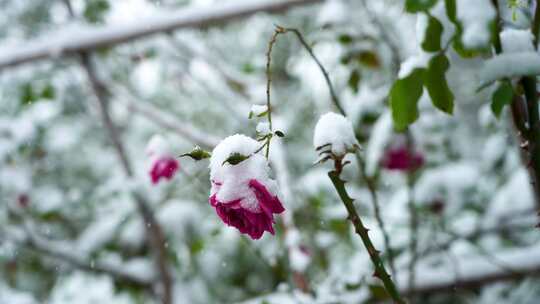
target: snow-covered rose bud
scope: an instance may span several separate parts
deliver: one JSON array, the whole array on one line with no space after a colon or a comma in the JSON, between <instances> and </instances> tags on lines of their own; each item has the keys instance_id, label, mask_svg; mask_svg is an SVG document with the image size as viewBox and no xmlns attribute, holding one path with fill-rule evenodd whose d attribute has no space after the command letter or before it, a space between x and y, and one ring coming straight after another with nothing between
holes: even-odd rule
<instances>
[{"instance_id":1,"label":"snow-covered rose bud","mask_svg":"<svg viewBox=\"0 0 540 304\"><path fill-rule=\"evenodd\" d=\"M173 177L179 168L179 163L172 153L169 145L162 136L158 135L154 135L149 141L146 149L146 153L149 158L149 174L151 178L153 184L157 184L162 178L169 180Z\"/></svg>"},{"instance_id":2,"label":"snow-covered rose bud","mask_svg":"<svg viewBox=\"0 0 540 304\"><path fill-rule=\"evenodd\" d=\"M253 239L259 239L266 230L274 235L274 221L273 214L279 214L285 210L277 194L277 184L269 175L270 169L265 158L259 154L253 154L259 146L258 141L243 135L238 134L228 137L215 147L210 160L210 169L211 191L209 201L225 224L237 228L240 232L248 235ZM225 161L233 154L248 156L248 158L234 165Z\"/></svg>"},{"instance_id":3,"label":"snow-covered rose bud","mask_svg":"<svg viewBox=\"0 0 540 304\"><path fill-rule=\"evenodd\" d=\"M400 145L402 146L395 147L388 149L383 159L382 163L383 167L389 170L408 171L414 171L421 167L424 163L424 158L422 154L413 150L408 149L406 145Z\"/></svg>"},{"instance_id":4,"label":"snow-covered rose bud","mask_svg":"<svg viewBox=\"0 0 540 304\"><path fill-rule=\"evenodd\" d=\"M340 158L350 152L354 152L359 146L355 136L352 124L347 118L342 115L330 112L321 116L316 125L313 139L314 147L321 153L329 152L334 156Z\"/></svg>"}]
</instances>

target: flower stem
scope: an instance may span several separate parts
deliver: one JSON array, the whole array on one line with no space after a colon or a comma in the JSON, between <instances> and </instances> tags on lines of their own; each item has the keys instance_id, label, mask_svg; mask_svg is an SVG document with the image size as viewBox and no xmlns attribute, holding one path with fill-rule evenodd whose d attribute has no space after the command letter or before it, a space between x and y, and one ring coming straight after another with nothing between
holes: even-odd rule
<instances>
[{"instance_id":1,"label":"flower stem","mask_svg":"<svg viewBox=\"0 0 540 304\"><path fill-rule=\"evenodd\" d=\"M375 270L373 275L381 280L385 288L395 303L400 303L398 304L406 303L401 298L397 289L389 274L388 274L380 257L378 249L376 250L368 234L369 230L365 227L354 206L352 197L350 198L345 188L345 182L340 179L340 170L336 168L336 170L328 172L328 175L334 186L340 198L347 210L349 219L355 228L355 232L359 235L367 251L374 266Z\"/></svg>"},{"instance_id":2,"label":"flower stem","mask_svg":"<svg viewBox=\"0 0 540 304\"><path fill-rule=\"evenodd\" d=\"M274 32L269 41L266 56L267 60L266 65L266 76L267 80L266 89L266 95L267 115L266 115L268 122L271 135L273 130L272 125L272 117L271 94L271 80L272 82L271 73L271 55L273 47L276 42L279 35L284 33L283 28L278 26L277 26ZM271 138L273 136L269 136L266 140L266 146L265 155L268 160Z\"/></svg>"}]
</instances>

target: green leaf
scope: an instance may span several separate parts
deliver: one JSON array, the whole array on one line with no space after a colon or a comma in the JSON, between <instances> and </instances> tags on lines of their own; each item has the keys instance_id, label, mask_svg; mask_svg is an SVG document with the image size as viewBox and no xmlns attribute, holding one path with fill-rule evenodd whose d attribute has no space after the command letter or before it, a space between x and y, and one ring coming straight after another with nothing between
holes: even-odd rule
<instances>
[{"instance_id":1,"label":"green leaf","mask_svg":"<svg viewBox=\"0 0 540 304\"><path fill-rule=\"evenodd\" d=\"M342 34L338 37L338 41L343 44L348 44L352 43L353 39L351 35L347 34Z\"/></svg>"},{"instance_id":2,"label":"green leaf","mask_svg":"<svg viewBox=\"0 0 540 304\"><path fill-rule=\"evenodd\" d=\"M491 108L494 114L498 118L500 118L500 115L504 106L511 103L514 95L512 85L507 81L502 81L494 93L493 92L492 99Z\"/></svg>"},{"instance_id":3,"label":"green leaf","mask_svg":"<svg viewBox=\"0 0 540 304\"><path fill-rule=\"evenodd\" d=\"M375 52L371 51L362 51L358 53L357 58L360 64L364 65L371 68L379 68L381 64L378 56Z\"/></svg>"},{"instance_id":4,"label":"green leaf","mask_svg":"<svg viewBox=\"0 0 540 304\"><path fill-rule=\"evenodd\" d=\"M387 300L391 299L390 298L389 294L388 294L383 286L373 284L368 286L372 297L372 299L380 301Z\"/></svg>"},{"instance_id":5,"label":"green leaf","mask_svg":"<svg viewBox=\"0 0 540 304\"><path fill-rule=\"evenodd\" d=\"M249 158L249 156L246 156L241 154L237 152L233 153L221 164L223 165L226 163L228 163L232 165L236 165Z\"/></svg>"},{"instance_id":6,"label":"green leaf","mask_svg":"<svg viewBox=\"0 0 540 304\"><path fill-rule=\"evenodd\" d=\"M423 91L423 75L426 69L418 68L411 72L408 76L397 80L393 85L390 91L390 103L395 130L403 131L418 118L418 109L417 105Z\"/></svg>"},{"instance_id":7,"label":"green leaf","mask_svg":"<svg viewBox=\"0 0 540 304\"><path fill-rule=\"evenodd\" d=\"M447 58L444 54L440 54L435 56L429 61L427 70L424 74L424 84L431 98L433 105L442 111L452 115L453 112L453 103L454 97L448 86L445 76L445 74L449 67L449 62Z\"/></svg>"},{"instance_id":8,"label":"green leaf","mask_svg":"<svg viewBox=\"0 0 540 304\"><path fill-rule=\"evenodd\" d=\"M457 23L457 20L456 0L445 0L445 5L448 18L451 22L456 23Z\"/></svg>"},{"instance_id":9,"label":"green leaf","mask_svg":"<svg viewBox=\"0 0 540 304\"><path fill-rule=\"evenodd\" d=\"M85 18L91 23L99 23L103 22L103 18L106 12L109 10L110 6L107 0L89 0L86 2L86 6L83 13Z\"/></svg>"},{"instance_id":10,"label":"green leaf","mask_svg":"<svg viewBox=\"0 0 540 304\"><path fill-rule=\"evenodd\" d=\"M50 84L48 84L42 89L41 94L41 98L46 99L54 99L55 95L55 88Z\"/></svg>"},{"instance_id":11,"label":"green leaf","mask_svg":"<svg viewBox=\"0 0 540 304\"><path fill-rule=\"evenodd\" d=\"M204 159L210 158L211 156L211 154L207 151L206 151L201 148L197 146L191 151L191 152L180 155L180 157L183 157L188 156L197 161Z\"/></svg>"},{"instance_id":12,"label":"green leaf","mask_svg":"<svg viewBox=\"0 0 540 304\"><path fill-rule=\"evenodd\" d=\"M426 11L436 4L437 0L406 0L405 6L405 10L410 13L416 13L422 11Z\"/></svg>"},{"instance_id":13,"label":"green leaf","mask_svg":"<svg viewBox=\"0 0 540 304\"><path fill-rule=\"evenodd\" d=\"M29 82L20 86L20 92L21 90L20 97L20 101L22 105L26 105L30 104L38 99L38 97L34 91L32 84Z\"/></svg>"},{"instance_id":14,"label":"green leaf","mask_svg":"<svg viewBox=\"0 0 540 304\"><path fill-rule=\"evenodd\" d=\"M441 36L443 31L443 27L441 23L434 17L428 14L428 24L425 35L424 40L421 45L424 50L428 52L435 52L441 50Z\"/></svg>"},{"instance_id":15,"label":"green leaf","mask_svg":"<svg viewBox=\"0 0 540 304\"><path fill-rule=\"evenodd\" d=\"M348 80L348 86L352 89L354 93L357 93L359 88L359 84L361 77L359 71L355 69L351 73Z\"/></svg>"}]
</instances>

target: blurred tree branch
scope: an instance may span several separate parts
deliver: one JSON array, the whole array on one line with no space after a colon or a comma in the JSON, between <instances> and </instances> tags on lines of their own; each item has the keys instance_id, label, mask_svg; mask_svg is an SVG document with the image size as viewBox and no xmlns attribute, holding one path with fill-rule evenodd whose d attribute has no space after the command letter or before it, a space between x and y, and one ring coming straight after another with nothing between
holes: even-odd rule
<instances>
[{"instance_id":1,"label":"blurred tree branch","mask_svg":"<svg viewBox=\"0 0 540 304\"><path fill-rule=\"evenodd\" d=\"M122 98L118 98L117 100L125 105L129 109L136 112L160 126L175 133L184 138L206 149L210 149L219 143L219 138L211 134L206 133L185 122L183 123L179 123L178 119L170 114L157 108L146 102L131 100L136 98L124 89L116 88L117 92L122 93Z\"/></svg>"},{"instance_id":2,"label":"blurred tree branch","mask_svg":"<svg viewBox=\"0 0 540 304\"><path fill-rule=\"evenodd\" d=\"M145 277L139 276L124 270L122 264L114 264L101 261L90 261L85 257L77 254L72 250L74 245L63 242L61 244L51 240L45 239L37 234L32 224L24 219L23 229L24 236L20 237L7 236L8 239L30 250L50 257L63 263L66 263L75 268L90 272L101 274L106 274L110 276L116 281L134 285L146 289L151 289L153 282L152 276ZM4 231L3 235L8 235Z\"/></svg>"},{"instance_id":3,"label":"blurred tree branch","mask_svg":"<svg viewBox=\"0 0 540 304\"><path fill-rule=\"evenodd\" d=\"M536 276L540 276L540 261L531 257L538 256L539 247L535 247L491 253L491 256L513 270L502 269L499 265L495 265L490 261L487 262L484 255L461 257L457 266L460 270L461 276L456 278L449 276L447 267L431 268L422 268L423 278L437 278L436 280L425 279L421 281L417 281L413 287L402 289L401 293L408 296L413 295L425 295L449 292L456 292L460 289L466 289L473 290L496 282L518 280L527 277ZM400 286L404 286L406 281L405 272L400 281Z\"/></svg>"},{"instance_id":4,"label":"blurred tree branch","mask_svg":"<svg viewBox=\"0 0 540 304\"><path fill-rule=\"evenodd\" d=\"M182 28L201 28L211 26L241 18L247 17L259 12L276 13L298 6L318 3L323 0L284 0L280 1L267 0L247 3L217 5L203 11L199 8L188 9L143 20L139 20L135 23L118 26L107 26L80 31L78 36L67 39L61 32L50 36L59 39L51 38L41 41L34 41L26 42L19 47L3 51L0 57L0 70L4 68L38 60L77 55L81 52L89 52L146 37L154 34L168 32ZM68 10L73 12L70 4Z\"/></svg>"},{"instance_id":5,"label":"blurred tree branch","mask_svg":"<svg viewBox=\"0 0 540 304\"><path fill-rule=\"evenodd\" d=\"M157 221L150 206L143 196L132 190L132 195L137 205L140 214L144 221L149 244L153 251L163 290L161 291L162 303L167 304L173 303L172 287L173 279L168 268L166 242L161 226ZM108 109L108 94L107 87L99 80L95 71L89 54L85 53L81 53L81 62L83 67L86 72L97 100L105 128L108 132L116 152L121 162L124 172L130 180L133 176L133 171L124 147L122 143L116 127L113 122Z\"/></svg>"}]
</instances>

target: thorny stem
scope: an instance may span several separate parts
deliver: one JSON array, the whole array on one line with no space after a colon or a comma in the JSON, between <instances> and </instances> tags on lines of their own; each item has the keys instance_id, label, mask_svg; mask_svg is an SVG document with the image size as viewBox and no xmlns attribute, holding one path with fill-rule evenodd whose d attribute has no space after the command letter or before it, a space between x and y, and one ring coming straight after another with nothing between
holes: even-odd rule
<instances>
[{"instance_id":1,"label":"thorny stem","mask_svg":"<svg viewBox=\"0 0 540 304\"><path fill-rule=\"evenodd\" d=\"M339 178L342 168L341 160L335 160L335 170L329 172L328 175L332 182L340 198L347 210L348 214L348 218L354 227L356 232L360 237L367 251L374 266L375 270L373 275L381 280L388 293L395 303L399 303L400 304L405 303L401 298L395 284L386 270L382 261L378 250L376 250L368 234L369 230L365 227L354 206L354 201L348 194L345 188L345 182Z\"/></svg>"},{"instance_id":2,"label":"thorny stem","mask_svg":"<svg viewBox=\"0 0 540 304\"><path fill-rule=\"evenodd\" d=\"M385 245L388 256L388 261L393 274L395 275L396 271L395 270L393 254L390 244L389 236L380 213L380 207L376 190L372 180L370 179L365 170L364 162L359 153L355 153L358 164L360 173L369 190L372 200L372 204L374 209L375 217L383 235ZM330 92L331 98L334 105L343 116L347 116L347 115L335 91L329 76L329 74L314 53L312 49L301 34L299 30L291 28L286 28L285 31L294 33L311 57L316 62L324 77Z\"/></svg>"},{"instance_id":3,"label":"thorny stem","mask_svg":"<svg viewBox=\"0 0 540 304\"><path fill-rule=\"evenodd\" d=\"M331 96L332 102L337 109L343 116L348 116L341 104L330 79L329 74L314 53L310 45L308 44L299 30L292 28L285 28L277 25L276 28L269 42L268 50L266 54L267 58L266 72L267 78L267 86L266 90L267 96L267 104L270 129L271 129L271 111L270 97L271 75L270 65L271 61L271 53L273 46L276 43L278 35L290 32L294 33L302 45L316 63L323 74ZM356 153L356 157L359 167L361 175L365 182L370 193L376 219L379 226L382 232L386 249L388 253L389 264L393 274L396 273L394 264L393 253L391 249L389 235L386 230L384 223L381 216L376 189L374 184L365 171L364 163L360 155ZM377 253L377 257L380 262L380 266L384 268L384 267ZM269 137L266 146L268 152L270 138ZM354 206L351 205L355 214ZM339 165L341 166L341 161L339 161ZM396 302L400 304L404 302Z\"/></svg>"}]
</instances>

